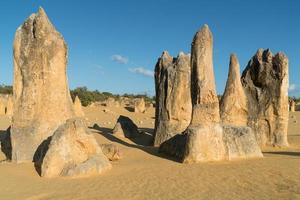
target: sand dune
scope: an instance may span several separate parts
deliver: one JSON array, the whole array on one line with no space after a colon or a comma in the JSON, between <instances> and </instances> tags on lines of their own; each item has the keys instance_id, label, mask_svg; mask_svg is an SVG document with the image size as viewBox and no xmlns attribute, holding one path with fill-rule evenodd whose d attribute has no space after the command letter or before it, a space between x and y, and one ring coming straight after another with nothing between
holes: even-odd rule
<instances>
[{"instance_id":1,"label":"sand dune","mask_svg":"<svg viewBox=\"0 0 300 200\"><path fill-rule=\"evenodd\" d=\"M39 177L31 163L22 164L2 163L0 167L0 185L1 199L26 199L30 200L45 199L169 199L300 199L300 131L300 112L290 113L289 136L290 147L282 149L274 148L263 149L265 158L261 159L186 165L157 153L157 149L149 146L154 125L154 107L144 113L134 113L120 107L94 107L84 109L89 125L96 123L101 127L99 130L91 129L99 143L116 143L122 150L125 157L121 160L113 163L113 169L99 176L88 178L78 179L62 178L48 179ZM120 114L128 116L144 131L141 137L135 141L116 138L109 134ZM10 120L3 116L0 120L0 129L4 130L10 125ZM103 109L108 109L108 112L103 112Z\"/></svg>"}]
</instances>

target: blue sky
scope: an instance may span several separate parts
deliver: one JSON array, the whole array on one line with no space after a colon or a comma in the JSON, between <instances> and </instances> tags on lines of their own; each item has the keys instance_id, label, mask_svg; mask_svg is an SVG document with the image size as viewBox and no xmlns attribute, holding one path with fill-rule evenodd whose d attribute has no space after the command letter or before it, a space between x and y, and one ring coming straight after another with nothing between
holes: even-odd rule
<instances>
[{"instance_id":1,"label":"blue sky","mask_svg":"<svg viewBox=\"0 0 300 200\"><path fill-rule=\"evenodd\" d=\"M0 84L12 84L13 70L12 45L15 31L31 13L37 12L39 5L44 8L53 24L64 37L69 47L69 54L68 77L71 89L80 86L86 86L91 89L116 93L143 93L154 94L154 82L152 74L156 62L162 51L167 50L175 57L181 51L190 52L190 45L194 34L205 22L209 25L214 36L214 67L218 94L223 93L228 71L229 57L230 53L236 53L239 59L242 71L258 48L270 48L273 53L283 51L289 57L290 67L290 95L300 96L300 1L293 0L285 1L247 1L237 0L217 1L211 0L207 1L131 0L113 0L109 1L93 0L63 0L12 0L0 1Z\"/></svg>"}]
</instances>

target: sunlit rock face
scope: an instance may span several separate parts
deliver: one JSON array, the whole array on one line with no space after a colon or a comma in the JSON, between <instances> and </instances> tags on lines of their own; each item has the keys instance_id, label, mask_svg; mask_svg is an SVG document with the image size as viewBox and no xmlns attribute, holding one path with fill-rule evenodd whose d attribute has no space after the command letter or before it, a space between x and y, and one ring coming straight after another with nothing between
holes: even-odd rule
<instances>
[{"instance_id":1,"label":"sunlit rock face","mask_svg":"<svg viewBox=\"0 0 300 200\"><path fill-rule=\"evenodd\" d=\"M70 96L66 73L67 61L67 46L62 36L50 22L44 10L41 7L36 14L32 14L17 30L15 34L14 47L14 79L13 88L14 92L13 101L13 121L11 131L12 155L12 160L17 162L32 161L36 150L41 143L54 133L55 130L69 118L74 116L73 104Z\"/></svg>"},{"instance_id":2,"label":"sunlit rock face","mask_svg":"<svg viewBox=\"0 0 300 200\"><path fill-rule=\"evenodd\" d=\"M154 146L158 146L175 135L184 131L188 126L190 124L192 109L190 90L190 78L191 74L190 63L190 56L183 53L180 53L176 59L172 57L165 51L159 59L156 65L155 70L156 99L156 110L155 133Z\"/></svg>"},{"instance_id":3,"label":"sunlit rock face","mask_svg":"<svg viewBox=\"0 0 300 200\"><path fill-rule=\"evenodd\" d=\"M259 49L256 54L252 57L242 75L242 83L246 93L248 101L249 118L248 123L250 127L252 127L256 135L257 140L261 146L269 145L282 146L288 146L287 136L288 120L288 69L288 59L284 53L277 53L274 57L272 53L268 48L267 50Z\"/></svg>"},{"instance_id":4,"label":"sunlit rock face","mask_svg":"<svg viewBox=\"0 0 300 200\"><path fill-rule=\"evenodd\" d=\"M258 145L252 129L246 126L238 126L233 123L232 125L226 125L222 124L220 119L219 102L216 93L212 58L213 52L213 39L212 34L207 25L204 25L196 34L193 41L191 52L191 74L191 90L193 111L191 123L185 132L186 138L186 143L184 153L182 160L185 163L194 163L212 161L229 160L251 158L262 157L261 151ZM237 67L235 58L232 56L231 70L233 71ZM227 119L232 118L234 113L228 113ZM228 80L230 86L232 80ZM223 106L227 108L228 104Z\"/></svg>"},{"instance_id":5,"label":"sunlit rock face","mask_svg":"<svg viewBox=\"0 0 300 200\"><path fill-rule=\"evenodd\" d=\"M240 75L240 66L236 55L232 54L230 57L230 61L228 77L224 93L221 100L220 107L220 115L222 124L230 125L247 126L248 114L247 99L241 82Z\"/></svg>"}]
</instances>

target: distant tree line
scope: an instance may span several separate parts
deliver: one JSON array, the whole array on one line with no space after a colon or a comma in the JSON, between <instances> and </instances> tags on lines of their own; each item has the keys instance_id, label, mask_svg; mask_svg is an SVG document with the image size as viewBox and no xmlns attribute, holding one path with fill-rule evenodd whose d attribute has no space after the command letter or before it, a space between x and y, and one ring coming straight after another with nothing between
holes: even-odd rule
<instances>
[{"instance_id":1,"label":"distant tree line","mask_svg":"<svg viewBox=\"0 0 300 200\"><path fill-rule=\"evenodd\" d=\"M0 85L0 94L12 94L13 92L13 87L8 85Z\"/></svg>"},{"instance_id":2,"label":"distant tree line","mask_svg":"<svg viewBox=\"0 0 300 200\"><path fill-rule=\"evenodd\" d=\"M109 92L101 92L97 90L91 91L90 89L89 91L87 87L78 87L73 90L70 90L71 95L73 102L76 96L81 100L82 105L85 106L89 105L93 102L105 101L106 100L109 98L112 98L116 100L120 100L121 97L126 97L131 100L135 99L136 98L144 98L147 104L148 103L149 103L156 99L153 97L149 97L148 95L144 94L128 94L126 93L122 95L117 94L113 94Z\"/></svg>"},{"instance_id":3,"label":"distant tree line","mask_svg":"<svg viewBox=\"0 0 300 200\"><path fill-rule=\"evenodd\" d=\"M113 94L109 92L101 92L97 90L92 91L90 90L86 87L78 87L73 90L70 90L70 92L73 102L76 96L78 96L81 101L82 105L85 106L90 105L92 102L103 101L107 100L109 98L115 98L113 99L118 100L122 97L126 97L132 100L132 99L137 98L144 98L147 103L149 103L155 100L155 98L153 97L149 97L148 95L144 94L128 94L126 93L122 95L117 94ZM13 87L11 86L2 84L1 86L0 84L0 94L12 94L13 92Z\"/></svg>"}]
</instances>

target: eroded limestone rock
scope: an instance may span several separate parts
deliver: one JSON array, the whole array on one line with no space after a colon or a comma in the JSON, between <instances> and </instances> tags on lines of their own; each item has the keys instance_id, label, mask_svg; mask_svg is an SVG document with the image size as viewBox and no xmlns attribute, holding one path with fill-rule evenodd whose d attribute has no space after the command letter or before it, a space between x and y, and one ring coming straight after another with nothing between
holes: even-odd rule
<instances>
[{"instance_id":1,"label":"eroded limestone rock","mask_svg":"<svg viewBox=\"0 0 300 200\"><path fill-rule=\"evenodd\" d=\"M102 150L102 151L107 158L111 161L115 161L119 160L123 157L122 153L120 149L117 145L113 144L102 144L100 145Z\"/></svg>"},{"instance_id":2,"label":"eroded limestone rock","mask_svg":"<svg viewBox=\"0 0 300 200\"><path fill-rule=\"evenodd\" d=\"M139 136L140 134L138 130L138 128L136 124L129 118L125 116L121 115L118 119L116 124L113 130L112 134L119 137L134 138L135 138Z\"/></svg>"},{"instance_id":3,"label":"eroded limestone rock","mask_svg":"<svg viewBox=\"0 0 300 200\"><path fill-rule=\"evenodd\" d=\"M139 98L135 100L134 105L134 112L139 113L144 113L146 109L144 98Z\"/></svg>"},{"instance_id":4,"label":"eroded limestone rock","mask_svg":"<svg viewBox=\"0 0 300 200\"><path fill-rule=\"evenodd\" d=\"M218 97L217 97L215 88L213 67L212 60L212 56L213 40L212 35L207 25L204 25L195 36L192 45L192 73L192 81L191 79L192 87L192 101L193 111L191 123L185 132L187 138L184 155L182 161L185 163L191 163L226 160L258 157L262 157L260 149L250 128L245 126L239 127L234 125L222 126L220 122ZM232 118L233 113L229 113L228 118ZM232 63L232 67L236 67L236 63ZM233 62L237 60L232 60Z\"/></svg>"},{"instance_id":5,"label":"eroded limestone rock","mask_svg":"<svg viewBox=\"0 0 300 200\"><path fill-rule=\"evenodd\" d=\"M265 50L259 49L256 54L252 57L242 75L242 83L246 93L249 105L249 119L248 123L250 127L252 127L256 135L257 140L261 146L270 145L281 146L288 146L287 136L288 118L288 58L283 53L279 53L274 56L269 49Z\"/></svg>"},{"instance_id":6,"label":"eroded limestone rock","mask_svg":"<svg viewBox=\"0 0 300 200\"><path fill-rule=\"evenodd\" d=\"M294 100L291 100L290 103L290 112L295 112L295 110L296 104Z\"/></svg>"},{"instance_id":7,"label":"eroded limestone rock","mask_svg":"<svg viewBox=\"0 0 300 200\"><path fill-rule=\"evenodd\" d=\"M221 100L220 107L220 113L222 124L241 126L247 126L248 118L248 114L247 99L241 82L240 75L240 68L238 60L235 54L230 55L230 63L228 77L224 93Z\"/></svg>"},{"instance_id":8,"label":"eroded limestone rock","mask_svg":"<svg viewBox=\"0 0 300 200\"><path fill-rule=\"evenodd\" d=\"M190 78L191 74L190 63L190 55L185 55L184 53L180 53L176 59L172 57L165 51L159 59L156 65L155 70L156 99L155 135L154 146L158 146L170 138L179 133L181 133L187 128L190 123L192 111L191 97L190 90Z\"/></svg>"},{"instance_id":9,"label":"eroded limestone rock","mask_svg":"<svg viewBox=\"0 0 300 200\"><path fill-rule=\"evenodd\" d=\"M34 153L39 145L50 136L52 135L55 130L69 118L74 117L74 112L66 76L67 54L67 46L62 36L51 23L43 9L41 7L37 13L31 15L16 31L14 43L14 83L13 88L14 92L13 101L13 122L11 130L12 156L12 160L17 162L32 161Z\"/></svg>"},{"instance_id":10,"label":"eroded limestone rock","mask_svg":"<svg viewBox=\"0 0 300 200\"><path fill-rule=\"evenodd\" d=\"M82 105L80 99L79 100L78 96L76 96L74 102L74 107L75 115L78 117L84 117L84 113L82 109Z\"/></svg>"},{"instance_id":11,"label":"eroded limestone rock","mask_svg":"<svg viewBox=\"0 0 300 200\"><path fill-rule=\"evenodd\" d=\"M105 171L111 168L111 164L107 158L103 153L100 146L97 143L93 135L89 133L89 132L81 118L74 118L68 120L56 130L50 140L49 146L43 151L46 151L45 155L40 157L41 169L41 176L44 177L50 178L62 176L78 177L82 177L100 174Z\"/></svg>"}]
</instances>

